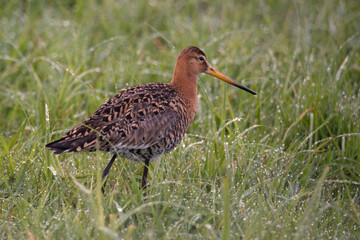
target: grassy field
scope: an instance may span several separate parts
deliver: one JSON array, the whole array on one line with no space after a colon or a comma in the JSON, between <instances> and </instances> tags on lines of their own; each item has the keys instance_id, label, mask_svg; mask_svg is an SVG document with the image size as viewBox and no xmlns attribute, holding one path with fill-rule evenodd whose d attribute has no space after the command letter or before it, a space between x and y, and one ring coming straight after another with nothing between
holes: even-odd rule
<instances>
[{"instance_id":1,"label":"grassy field","mask_svg":"<svg viewBox=\"0 0 360 240\"><path fill-rule=\"evenodd\" d=\"M0 140L0 239L360 239L360 2L356 0L292 1L170 1L117 1L113 0L95 1L1 1L0 16ZM43 146L60 136L90 115L98 106L123 88L147 82L169 82L178 52L189 45L195 45L204 50L211 63L220 71L259 93L256 97L204 74L199 79L199 110L182 143L172 152L150 165L150 186L147 199L139 189L143 166L124 159L118 159L111 170L105 197L101 193L101 172L112 156L104 153L80 153L55 156Z\"/></svg>"}]
</instances>

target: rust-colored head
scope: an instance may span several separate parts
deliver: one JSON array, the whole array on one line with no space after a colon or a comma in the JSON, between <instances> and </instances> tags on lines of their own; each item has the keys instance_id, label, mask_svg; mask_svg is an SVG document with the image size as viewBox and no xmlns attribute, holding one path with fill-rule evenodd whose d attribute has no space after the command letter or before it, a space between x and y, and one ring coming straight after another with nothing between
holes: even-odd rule
<instances>
[{"instance_id":1,"label":"rust-colored head","mask_svg":"<svg viewBox=\"0 0 360 240\"><path fill-rule=\"evenodd\" d=\"M208 65L206 60L206 56L204 52L198 48L193 46L189 47L185 48L179 55L177 59L176 65L179 69L180 68L189 74L198 76L197 75L199 74L206 71L208 69Z\"/></svg>"},{"instance_id":2,"label":"rust-colored head","mask_svg":"<svg viewBox=\"0 0 360 240\"><path fill-rule=\"evenodd\" d=\"M179 55L177 59L176 66L172 82L182 81L184 77L188 80L195 79L195 85L198 74L203 72L213 76L219 79L231 84L248 92L255 95L257 93L242 85L221 73L208 63L206 56L204 52L198 48L194 46L189 46L182 51Z\"/></svg>"}]
</instances>

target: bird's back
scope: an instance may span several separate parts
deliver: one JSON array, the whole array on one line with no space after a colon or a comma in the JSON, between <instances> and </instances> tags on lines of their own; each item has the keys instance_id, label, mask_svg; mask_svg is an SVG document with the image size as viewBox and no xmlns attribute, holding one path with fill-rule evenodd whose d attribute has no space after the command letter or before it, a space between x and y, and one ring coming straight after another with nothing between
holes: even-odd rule
<instances>
[{"instance_id":1,"label":"bird's back","mask_svg":"<svg viewBox=\"0 0 360 240\"><path fill-rule=\"evenodd\" d=\"M166 153L170 151L179 144L192 120L192 116L189 112L184 101L181 96L170 84L164 83L150 83L128 88L122 91L100 106L92 116L68 132L60 139L47 145L55 154L66 152L93 151L97 150L113 152L118 152L120 156L127 158L134 161L144 161L148 158L152 161L156 160L162 153Z\"/></svg>"}]
</instances>

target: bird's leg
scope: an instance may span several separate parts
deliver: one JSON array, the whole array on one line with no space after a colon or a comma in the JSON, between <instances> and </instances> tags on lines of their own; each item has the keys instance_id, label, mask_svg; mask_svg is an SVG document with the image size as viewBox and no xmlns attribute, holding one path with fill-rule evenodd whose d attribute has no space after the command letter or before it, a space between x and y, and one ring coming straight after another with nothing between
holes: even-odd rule
<instances>
[{"instance_id":1,"label":"bird's leg","mask_svg":"<svg viewBox=\"0 0 360 240\"><path fill-rule=\"evenodd\" d=\"M148 172L148 168L150 160L151 159L146 159L145 162L144 171L143 169L142 184L142 189L146 189L147 185L146 183L147 179Z\"/></svg>"},{"instance_id":2,"label":"bird's leg","mask_svg":"<svg viewBox=\"0 0 360 240\"><path fill-rule=\"evenodd\" d=\"M109 171L117 156L115 153L112 158L104 170L102 176L102 181L109 173ZM104 194L104 190L106 183L106 179L101 189L103 194Z\"/></svg>"}]
</instances>

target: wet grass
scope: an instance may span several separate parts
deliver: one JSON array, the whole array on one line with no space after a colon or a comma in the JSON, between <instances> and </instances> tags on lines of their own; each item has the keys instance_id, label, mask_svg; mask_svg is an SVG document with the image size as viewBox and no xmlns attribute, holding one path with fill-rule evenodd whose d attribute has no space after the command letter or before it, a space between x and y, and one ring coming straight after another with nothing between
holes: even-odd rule
<instances>
[{"instance_id":1,"label":"wet grass","mask_svg":"<svg viewBox=\"0 0 360 240\"><path fill-rule=\"evenodd\" d=\"M2 1L0 12L0 162L2 169L0 176L0 238L17 239L242 239L360 239L359 189L360 185L360 73L360 4L356 1L226 1L149 1L80 1ZM153 81L169 82L177 54L187 45L197 45L205 51L211 63L229 76L258 92L256 97L204 75L199 80L199 110L184 140L176 150L151 165L149 194L145 200L139 188L143 166L119 158L111 170L105 197L100 194L100 173L112 156L101 153L52 155L44 146L87 117L103 102L125 87Z\"/></svg>"}]
</instances>

